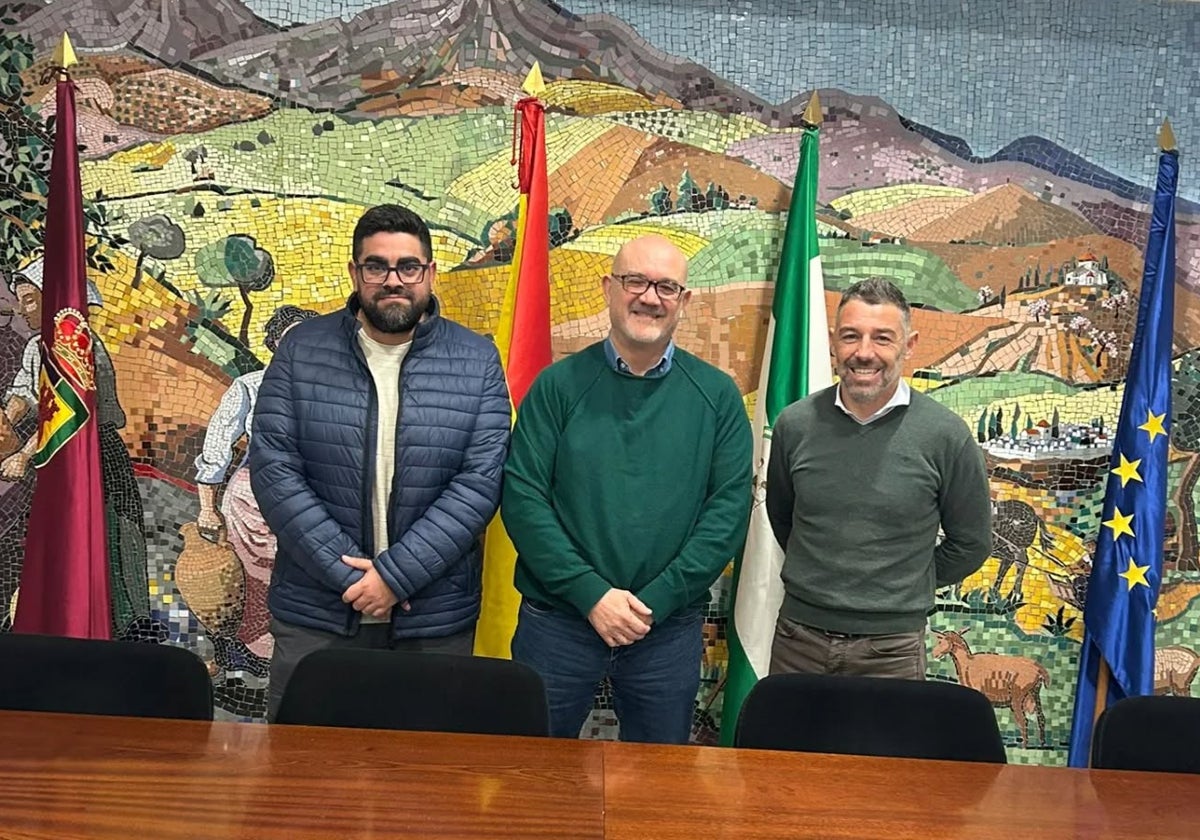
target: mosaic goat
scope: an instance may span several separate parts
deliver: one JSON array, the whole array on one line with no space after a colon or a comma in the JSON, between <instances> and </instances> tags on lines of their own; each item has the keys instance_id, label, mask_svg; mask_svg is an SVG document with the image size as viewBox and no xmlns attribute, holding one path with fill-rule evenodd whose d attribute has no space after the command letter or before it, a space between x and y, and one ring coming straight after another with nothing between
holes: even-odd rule
<instances>
[{"instance_id":1,"label":"mosaic goat","mask_svg":"<svg viewBox=\"0 0 1200 840\"><path fill-rule=\"evenodd\" d=\"M959 631L934 631L936 641L931 656L940 659L950 655L954 663L959 683L983 693L994 706L1010 708L1019 729L1022 747L1028 747L1028 730L1027 713L1036 713L1041 745L1046 746L1045 718L1040 697L1041 687L1050 685L1049 674L1041 664L1027 657L992 653L973 653L963 637L969 630L965 628Z\"/></svg>"},{"instance_id":2,"label":"mosaic goat","mask_svg":"<svg viewBox=\"0 0 1200 840\"><path fill-rule=\"evenodd\" d=\"M1191 696L1191 685L1200 667L1200 656L1192 649L1181 646L1169 646L1155 649L1154 666L1154 690L1156 694L1164 694L1180 696Z\"/></svg>"}]
</instances>

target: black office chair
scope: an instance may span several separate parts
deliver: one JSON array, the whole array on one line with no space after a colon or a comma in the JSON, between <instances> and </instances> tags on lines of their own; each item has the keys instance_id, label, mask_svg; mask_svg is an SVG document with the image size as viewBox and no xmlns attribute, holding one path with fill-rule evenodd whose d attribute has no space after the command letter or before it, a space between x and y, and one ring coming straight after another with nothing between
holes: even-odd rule
<instances>
[{"instance_id":1,"label":"black office chair","mask_svg":"<svg viewBox=\"0 0 1200 840\"><path fill-rule=\"evenodd\" d=\"M183 648L158 644L92 640L14 633L0 634L0 708L11 710L203 720L213 720L212 683L203 661Z\"/></svg>"},{"instance_id":2,"label":"black office chair","mask_svg":"<svg viewBox=\"0 0 1200 840\"><path fill-rule=\"evenodd\" d=\"M493 658L380 650L321 649L304 657L297 665L287 685L276 718L276 723L344 727L537 736L548 736L548 709L544 687L537 673L521 663Z\"/></svg>"},{"instance_id":3,"label":"black office chair","mask_svg":"<svg viewBox=\"0 0 1200 840\"><path fill-rule=\"evenodd\" d=\"M981 693L958 684L897 679L799 674L770 675L757 683L743 703L735 736L736 747L844 754L1005 763L1006 754L991 704Z\"/></svg>"},{"instance_id":4,"label":"black office chair","mask_svg":"<svg viewBox=\"0 0 1200 840\"><path fill-rule=\"evenodd\" d=\"M1121 699L1102 713L1095 726L1092 744L1092 766L1096 768L1200 774L1200 698L1168 696L1140 696Z\"/></svg>"}]
</instances>

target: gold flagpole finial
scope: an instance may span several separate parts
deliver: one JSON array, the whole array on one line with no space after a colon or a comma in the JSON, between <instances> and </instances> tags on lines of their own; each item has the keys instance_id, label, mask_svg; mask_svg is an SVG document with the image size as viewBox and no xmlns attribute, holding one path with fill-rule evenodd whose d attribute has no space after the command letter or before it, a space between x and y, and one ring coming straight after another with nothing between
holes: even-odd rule
<instances>
[{"instance_id":1,"label":"gold flagpole finial","mask_svg":"<svg viewBox=\"0 0 1200 840\"><path fill-rule=\"evenodd\" d=\"M1171 127L1168 119L1165 117L1158 133L1158 141L1161 151L1166 152L1176 151L1177 149L1175 136Z\"/></svg>"},{"instance_id":2,"label":"gold flagpole finial","mask_svg":"<svg viewBox=\"0 0 1200 840\"><path fill-rule=\"evenodd\" d=\"M807 127L818 128L822 123L822 111L818 94L815 89L801 118L802 123Z\"/></svg>"},{"instance_id":3,"label":"gold flagpole finial","mask_svg":"<svg viewBox=\"0 0 1200 840\"><path fill-rule=\"evenodd\" d=\"M540 63L536 59L522 85L522 90L531 97L538 97L545 91L546 87L540 67Z\"/></svg>"},{"instance_id":4,"label":"gold flagpole finial","mask_svg":"<svg viewBox=\"0 0 1200 840\"><path fill-rule=\"evenodd\" d=\"M55 51L54 60L55 66L64 74L70 68L78 63L76 55L68 35L64 32L61 43Z\"/></svg>"}]
</instances>

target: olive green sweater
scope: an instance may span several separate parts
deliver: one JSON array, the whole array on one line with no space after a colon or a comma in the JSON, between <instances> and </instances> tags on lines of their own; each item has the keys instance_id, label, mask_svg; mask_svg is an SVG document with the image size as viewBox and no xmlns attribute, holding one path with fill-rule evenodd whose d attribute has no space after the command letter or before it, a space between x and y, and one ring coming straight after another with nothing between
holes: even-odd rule
<instances>
[{"instance_id":1,"label":"olive green sweater","mask_svg":"<svg viewBox=\"0 0 1200 840\"><path fill-rule=\"evenodd\" d=\"M990 553L991 537L989 488L983 454L963 420L921 392L912 392L911 402L863 426L834 405L835 385L785 408L773 427L767 482L766 510L776 537L786 554L782 574L786 593L781 613L787 619L827 630L846 633L897 633L921 629L933 604L935 587L953 584L978 569ZM934 547L940 524L946 538Z\"/></svg>"}]
</instances>

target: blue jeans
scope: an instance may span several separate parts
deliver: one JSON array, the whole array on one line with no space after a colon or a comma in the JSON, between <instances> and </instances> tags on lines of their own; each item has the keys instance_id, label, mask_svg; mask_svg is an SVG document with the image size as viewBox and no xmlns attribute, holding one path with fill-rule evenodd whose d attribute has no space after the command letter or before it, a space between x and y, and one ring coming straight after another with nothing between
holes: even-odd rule
<instances>
[{"instance_id":1,"label":"blue jeans","mask_svg":"<svg viewBox=\"0 0 1200 840\"><path fill-rule=\"evenodd\" d=\"M681 744L689 741L695 700L700 684L702 647L702 613L691 608L653 625L646 637L630 645L610 648L584 617L523 600L511 648L513 659L532 667L542 678L548 697L551 737L577 738L591 709L597 685L607 675L612 687L622 741Z\"/></svg>"}]
</instances>

